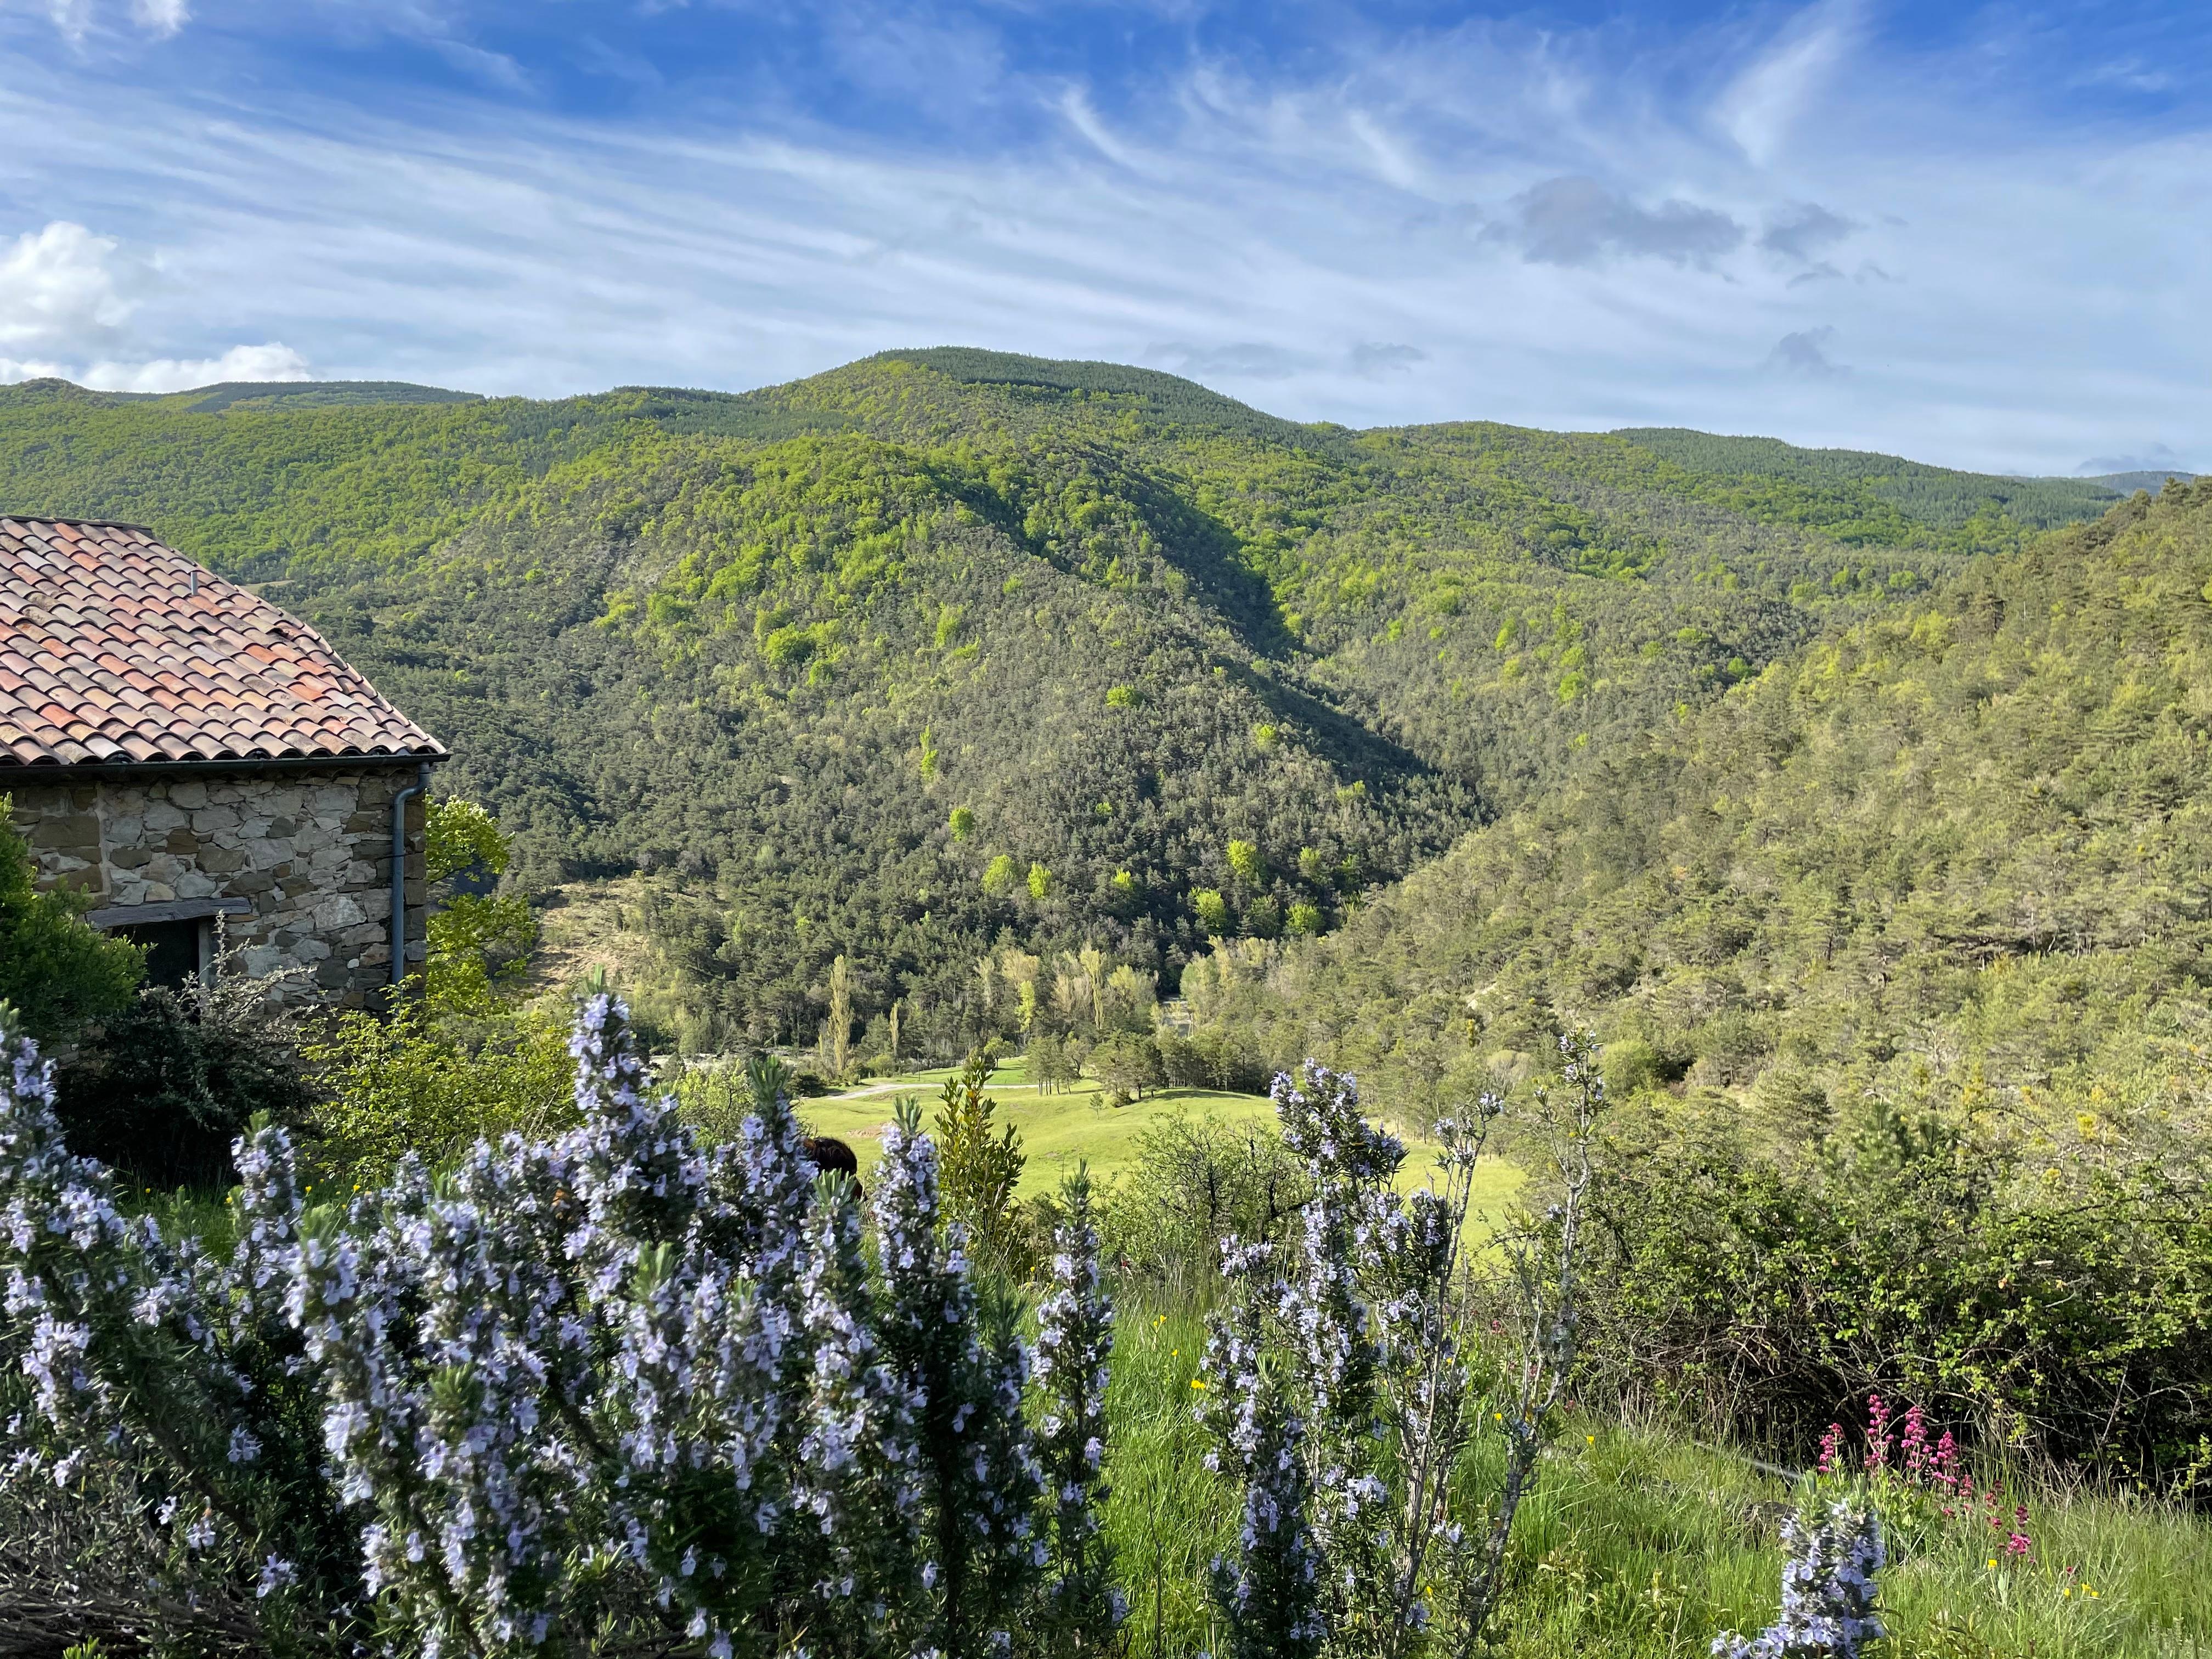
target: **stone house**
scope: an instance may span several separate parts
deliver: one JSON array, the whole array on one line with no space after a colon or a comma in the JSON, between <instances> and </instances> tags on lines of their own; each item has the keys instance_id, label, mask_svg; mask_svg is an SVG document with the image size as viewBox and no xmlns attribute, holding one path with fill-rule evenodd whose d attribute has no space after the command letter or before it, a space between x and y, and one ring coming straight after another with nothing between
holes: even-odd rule
<instances>
[{"instance_id":1,"label":"stone house","mask_svg":"<svg viewBox=\"0 0 2212 1659\"><path fill-rule=\"evenodd\" d=\"M217 915L256 975L292 967L338 1006L365 1006L423 957L426 916L423 824L429 769L447 753L337 656L315 631L252 592L222 580L137 526L0 516L0 787L31 848L41 886L71 885L92 896L89 921L148 945L149 977L172 982L211 964Z\"/></svg>"}]
</instances>

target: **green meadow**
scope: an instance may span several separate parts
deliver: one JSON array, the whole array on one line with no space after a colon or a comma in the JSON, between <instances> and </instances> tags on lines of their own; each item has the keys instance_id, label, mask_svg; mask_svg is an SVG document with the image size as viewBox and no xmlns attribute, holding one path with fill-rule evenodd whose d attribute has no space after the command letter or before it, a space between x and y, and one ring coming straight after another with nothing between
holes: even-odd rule
<instances>
[{"instance_id":1,"label":"green meadow","mask_svg":"<svg viewBox=\"0 0 2212 1659\"><path fill-rule=\"evenodd\" d=\"M1001 1123L1016 1127L1029 1160L1016 1193L1022 1200L1048 1195L1081 1164L1097 1183L1110 1188L1138 1164L1145 1131L1183 1115L1273 1133L1273 1107L1264 1096L1179 1087L1147 1090L1141 1100L1115 1107L1103 1085L1089 1077L1051 1093L1041 1091L1028 1078L1026 1060L1017 1058L994 1073L989 1089ZM854 1149L864 1183L881 1152L880 1133L902 1097L912 1096L922 1102L926 1123L933 1115L938 1095L957 1067L919 1071L805 1102L800 1115L811 1133L843 1139ZM1479 1172L1474 1212L1476 1224L1489 1226L1500 1220L1522 1182L1521 1171L1507 1162L1491 1158ZM1435 1167L1438 1147L1393 1125L1409 1146L1399 1185L1408 1188L1425 1182Z\"/></svg>"}]
</instances>

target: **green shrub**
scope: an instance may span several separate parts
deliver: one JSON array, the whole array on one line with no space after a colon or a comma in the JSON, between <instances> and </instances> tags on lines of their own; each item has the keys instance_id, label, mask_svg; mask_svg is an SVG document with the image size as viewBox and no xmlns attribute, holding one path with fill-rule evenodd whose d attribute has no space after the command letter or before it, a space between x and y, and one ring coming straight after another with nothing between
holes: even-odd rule
<instances>
[{"instance_id":1,"label":"green shrub","mask_svg":"<svg viewBox=\"0 0 2212 1659\"><path fill-rule=\"evenodd\" d=\"M89 898L67 890L36 890L34 869L25 838L11 826L12 797L0 793L0 1001L15 1008L17 1030L46 1043L72 1040L86 1022L126 1008L143 972L143 952L125 940L102 933L81 920Z\"/></svg>"},{"instance_id":2,"label":"green shrub","mask_svg":"<svg viewBox=\"0 0 2212 1659\"><path fill-rule=\"evenodd\" d=\"M1232 1237L1252 1243L1275 1243L1285 1237L1289 1218L1310 1194L1306 1173L1271 1124L1232 1125L1180 1112L1145 1129L1138 1141L1139 1162L1115 1190L1106 1216L1109 1254L1131 1279L1174 1297L1207 1291L1219 1282L1221 1244Z\"/></svg>"},{"instance_id":3,"label":"green shrub","mask_svg":"<svg viewBox=\"0 0 2212 1659\"><path fill-rule=\"evenodd\" d=\"M1802 1454L1846 1402L1873 1393L1948 1403L1991 1439L2038 1454L2160 1482L2189 1468L2201 1437L2212 1431L2212 1153L2194 1115L2158 1109L2081 1117L1998 1110L1971 1087L1943 1094L1930 1085L1916 1097L1862 1096L1833 1118L1773 1120L1700 1092L1621 1112L1593 1202L1601 1244L1590 1272L1589 1357L1622 1392L1650 1395ZM1805 1102L1777 1097L1779 1109L1802 1114Z\"/></svg>"},{"instance_id":4,"label":"green shrub","mask_svg":"<svg viewBox=\"0 0 2212 1659\"><path fill-rule=\"evenodd\" d=\"M428 996L403 1000L385 1018L357 1010L337 1016L327 1034L302 1050L325 1097L316 1111L317 1156L330 1174L367 1182L386 1177L404 1154L412 1152L435 1169L478 1139L495 1139L510 1131L542 1137L564 1127L571 1116L574 1070L563 1025L544 1012L504 1006L454 1006Z\"/></svg>"},{"instance_id":5,"label":"green shrub","mask_svg":"<svg viewBox=\"0 0 2212 1659\"><path fill-rule=\"evenodd\" d=\"M1672 1063L1649 1043L1638 1039L1625 1038L1606 1044L1602 1062L1607 1089L1615 1098L1624 1100L1676 1079L1683 1068Z\"/></svg>"},{"instance_id":6,"label":"green shrub","mask_svg":"<svg viewBox=\"0 0 2212 1659\"><path fill-rule=\"evenodd\" d=\"M962 1073L944 1083L935 1123L945 1217L965 1228L969 1247L980 1261L1016 1278L1026 1277L1031 1264L1031 1237L1027 1222L1014 1203L1014 1193L1027 1162L1018 1131L1009 1124L1001 1130L995 1121L996 1103L984 1090L995 1067L989 1056L980 1053L970 1057Z\"/></svg>"},{"instance_id":7,"label":"green shrub","mask_svg":"<svg viewBox=\"0 0 2212 1659\"><path fill-rule=\"evenodd\" d=\"M183 988L150 987L89 1034L82 1051L58 1075L58 1115L73 1146L154 1188L224 1188L235 1179L230 1148L256 1117L292 1127L306 1120L314 1100L299 1056L299 1018L273 996L270 981L246 976L236 948L219 951L212 985L194 975Z\"/></svg>"}]
</instances>

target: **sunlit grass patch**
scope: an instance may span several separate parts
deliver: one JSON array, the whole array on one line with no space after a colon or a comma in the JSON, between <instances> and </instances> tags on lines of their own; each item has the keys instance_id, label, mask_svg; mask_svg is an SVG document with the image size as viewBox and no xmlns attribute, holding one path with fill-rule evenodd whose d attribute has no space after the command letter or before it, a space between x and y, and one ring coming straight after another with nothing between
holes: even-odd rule
<instances>
[{"instance_id":1,"label":"sunlit grass patch","mask_svg":"<svg viewBox=\"0 0 2212 1659\"><path fill-rule=\"evenodd\" d=\"M1502 1659L1702 1659L1722 1631L1758 1632L1776 1616L1782 1558L1778 1526L1792 1504L1792 1487L1743 1457L1661 1428L1572 1417L1544 1462L1540 1486L1522 1510L1511 1549L1514 1588L1497 1630ZM2010 1565L1969 1526L1921 1547L1893 1529L1893 1564L1881 1577L1889 1659L2204 1659L2212 1654L2212 1528L2182 1512L2129 1494L2083 1492L2029 1497L2032 1559ZM1115 1359L1107 1528L1131 1603L1131 1653L1138 1659L1182 1659L1219 1646L1205 1589L1207 1563L1230 1541L1234 1495L1202 1466L1206 1446L1189 1413L1204 1324L1196 1313L1132 1305L1126 1309Z\"/></svg>"},{"instance_id":2,"label":"sunlit grass patch","mask_svg":"<svg viewBox=\"0 0 2212 1659\"><path fill-rule=\"evenodd\" d=\"M1059 1092L1040 1093L1028 1081L1023 1060L1000 1066L988 1091L998 1103L998 1122L1018 1128L1029 1162L1017 1192L1024 1199L1050 1194L1079 1162L1088 1164L1093 1180L1107 1191L1138 1162L1139 1140L1147 1129L1183 1113L1233 1125L1272 1127L1276 1119L1273 1104L1263 1096L1169 1086L1146 1091L1143 1099L1115 1108L1100 1083L1087 1079ZM811 1132L845 1139L856 1152L864 1182L880 1152L879 1135L901 1094L915 1094L930 1108L952 1067L872 1082L860 1090L804 1101L799 1113ZM1522 1178L1510 1164L1492 1159L1479 1170L1472 1213L1487 1231L1503 1218ZM1408 1153L1397 1184L1407 1190L1429 1180L1439 1150L1433 1142L1408 1138Z\"/></svg>"}]
</instances>

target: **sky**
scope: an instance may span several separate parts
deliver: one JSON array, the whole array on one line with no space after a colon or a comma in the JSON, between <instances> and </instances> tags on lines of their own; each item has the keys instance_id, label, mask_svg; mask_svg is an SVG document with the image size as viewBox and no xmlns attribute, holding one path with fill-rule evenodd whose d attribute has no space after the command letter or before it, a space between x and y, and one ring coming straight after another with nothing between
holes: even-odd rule
<instances>
[{"instance_id":1,"label":"sky","mask_svg":"<svg viewBox=\"0 0 2212 1659\"><path fill-rule=\"evenodd\" d=\"M107 390L161 391L234 379L394 379L540 398L640 383L737 390L799 378L878 350L951 343L1163 368L1289 417L1366 425L1480 418L1564 429L1670 424L1882 451L1978 470L2030 474L2212 465L2212 7L2123 3L1693 5L1652 0L1484 7L1417 0L0 0L0 381L53 374Z\"/></svg>"}]
</instances>

